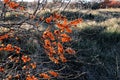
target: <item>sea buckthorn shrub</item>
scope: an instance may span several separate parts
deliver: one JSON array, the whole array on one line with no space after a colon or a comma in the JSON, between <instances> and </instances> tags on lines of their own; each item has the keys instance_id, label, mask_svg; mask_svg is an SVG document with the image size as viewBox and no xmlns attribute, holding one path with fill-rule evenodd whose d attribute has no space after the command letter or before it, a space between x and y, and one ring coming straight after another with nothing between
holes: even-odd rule
<instances>
[{"instance_id":1,"label":"sea buckthorn shrub","mask_svg":"<svg viewBox=\"0 0 120 80\"><path fill-rule=\"evenodd\" d=\"M58 71L53 69L43 72L44 71L38 72L36 72L38 68L37 67L37 62L36 62L32 59L30 53L29 55L25 53L22 47L15 44L12 44L12 42L7 43L6 40L13 39L17 42L19 40L18 36L11 34L14 33L14 28L10 29L10 31L6 33L0 35L0 52L2 56L2 53L6 53L8 54L5 58L5 59L0 61L0 79L11 80L36 80L45 79L50 80L50 79L59 77L61 75L57 72ZM32 25L35 25L36 28L33 29L38 29L39 25L40 25L39 22L43 22L47 24L48 26L42 33L42 34L40 37L42 44L39 46L43 46L45 54L48 56L49 60L53 62L56 65L60 65L66 63L68 60L66 54L71 55L75 55L76 51L69 46L64 46L64 44L69 42L72 41L70 34L72 34L72 28L76 27L77 25L78 24L82 22L82 19L80 18L70 21L64 16L60 14L57 12L53 12L50 16L45 18L41 16L38 16L40 17L36 19L39 21L34 21L36 22ZM6 6L9 9L23 11L25 10L24 6L21 6L20 3L14 1L8 0L4 0L3 2ZM34 10L36 11L32 14L29 14L29 18L25 20L33 20L33 22L36 18L36 12L38 11ZM23 22L21 24L25 22L23 20ZM18 16L17 14L16 16ZM15 26L15 23L14 24ZM17 26L17 23L16 24ZM13 27L13 24L12 25Z\"/></svg>"}]
</instances>

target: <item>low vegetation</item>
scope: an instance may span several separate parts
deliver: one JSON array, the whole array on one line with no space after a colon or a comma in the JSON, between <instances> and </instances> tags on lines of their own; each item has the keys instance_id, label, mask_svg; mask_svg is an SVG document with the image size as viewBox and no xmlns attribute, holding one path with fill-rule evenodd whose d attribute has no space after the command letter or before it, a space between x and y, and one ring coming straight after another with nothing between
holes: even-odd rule
<instances>
[{"instance_id":1,"label":"low vegetation","mask_svg":"<svg viewBox=\"0 0 120 80\"><path fill-rule=\"evenodd\" d=\"M66 10L57 12L57 11L50 12L46 10L47 11L44 10L36 16L32 15L29 14L28 13L25 15L21 13L13 13L11 14L7 13L4 22L1 18L0 23L7 22L2 26L0 28L0 79L17 80L24 80L22 79L31 80L40 80L44 79L59 80L95 80L119 80L120 78L120 61L119 57L120 57L119 53L120 53L119 49L120 45L120 28L119 30L120 22L120 12L119 8L113 9L115 8L111 8L107 9L99 9L90 11L88 10L74 11L76 10ZM7 25L8 22L12 24L13 24L27 18L28 14L31 19L23 25L18 27L15 26ZM3 26L6 25L8 26Z\"/></svg>"}]
</instances>

